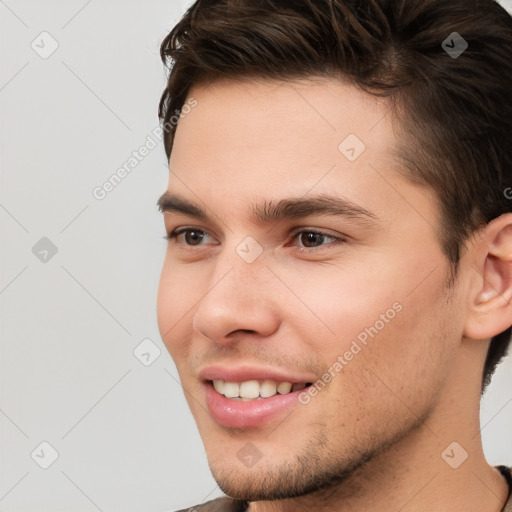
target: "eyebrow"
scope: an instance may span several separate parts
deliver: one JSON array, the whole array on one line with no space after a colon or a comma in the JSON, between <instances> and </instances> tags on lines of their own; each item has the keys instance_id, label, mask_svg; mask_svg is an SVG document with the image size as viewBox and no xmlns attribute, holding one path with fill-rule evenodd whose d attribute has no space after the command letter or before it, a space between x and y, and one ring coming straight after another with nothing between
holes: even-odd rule
<instances>
[{"instance_id":1,"label":"eyebrow","mask_svg":"<svg viewBox=\"0 0 512 512\"><path fill-rule=\"evenodd\" d=\"M320 194L306 197L287 198L276 201L270 200L256 205L252 205L250 210L251 214L250 220L256 224L269 224L284 219L318 215L341 216L373 223L377 220L376 214L342 197L324 194ZM166 191L157 201L157 205L161 213L172 212L178 212L205 221L210 220L208 214L199 206L178 195Z\"/></svg>"}]
</instances>

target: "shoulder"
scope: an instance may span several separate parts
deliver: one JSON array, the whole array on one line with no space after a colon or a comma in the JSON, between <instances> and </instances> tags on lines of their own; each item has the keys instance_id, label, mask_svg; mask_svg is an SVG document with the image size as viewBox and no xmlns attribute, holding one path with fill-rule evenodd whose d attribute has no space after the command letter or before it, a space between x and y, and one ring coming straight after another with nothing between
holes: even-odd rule
<instances>
[{"instance_id":1,"label":"shoulder","mask_svg":"<svg viewBox=\"0 0 512 512\"><path fill-rule=\"evenodd\" d=\"M199 505L177 511L175 512L242 512L247 509L248 503L243 501L237 500L227 497L218 498Z\"/></svg>"}]
</instances>

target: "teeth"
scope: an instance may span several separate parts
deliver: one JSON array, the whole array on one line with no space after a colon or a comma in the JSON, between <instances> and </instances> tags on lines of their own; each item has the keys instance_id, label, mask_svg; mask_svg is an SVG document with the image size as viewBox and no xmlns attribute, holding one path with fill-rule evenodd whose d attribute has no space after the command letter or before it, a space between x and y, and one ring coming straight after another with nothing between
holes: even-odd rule
<instances>
[{"instance_id":1,"label":"teeth","mask_svg":"<svg viewBox=\"0 0 512 512\"><path fill-rule=\"evenodd\" d=\"M271 380L264 380L262 384L260 386L259 395L264 398L270 397L275 395L277 391L277 383Z\"/></svg>"},{"instance_id":2,"label":"teeth","mask_svg":"<svg viewBox=\"0 0 512 512\"><path fill-rule=\"evenodd\" d=\"M217 392L222 394L224 388L224 384L223 381L219 380L213 380L213 385L215 389Z\"/></svg>"},{"instance_id":3,"label":"teeth","mask_svg":"<svg viewBox=\"0 0 512 512\"><path fill-rule=\"evenodd\" d=\"M239 396L239 393L240 387L238 383L230 382L225 382L224 385L223 393L226 397L230 398Z\"/></svg>"},{"instance_id":4,"label":"teeth","mask_svg":"<svg viewBox=\"0 0 512 512\"><path fill-rule=\"evenodd\" d=\"M298 383L282 382L278 383L272 380L262 380L264 381L253 380L245 381L240 383L232 382L228 382L220 380L213 380L213 387L218 393L230 398L245 401L261 398L266 398L271 397L277 394L287 394L294 391L302 389L306 387L306 383Z\"/></svg>"},{"instance_id":5,"label":"teeth","mask_svg":"<svg viewBox=\"0 0 512 512\"><path fill-rule=\"evenodd\" d=\"M249 381L245 381L240 384L239 396L242 398L246 398L251 399L259 397L260 392L260 388L259 384L257 380L253 380Z\"/></svg>"},{"instance_id":6,"label":"teeth","mask_svg":"<svg viewBox=\"0 0 512 512\"><path fill-rule=\"evenodd\" d=\"M277 387L277 392L281 394L285 394L289 393L292 387L292 384L288 382L281 382Z\"/></svg>"}]
</instances>

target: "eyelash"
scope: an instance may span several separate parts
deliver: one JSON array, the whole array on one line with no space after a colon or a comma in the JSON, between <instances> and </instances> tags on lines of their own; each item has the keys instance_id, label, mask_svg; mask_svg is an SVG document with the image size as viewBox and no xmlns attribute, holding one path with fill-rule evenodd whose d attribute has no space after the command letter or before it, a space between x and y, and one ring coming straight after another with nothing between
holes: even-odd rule
<instances>
[{"instance_id":1,"label":"eyelash","mask_svg":"<svg viewBox=\"0 0 512 512\"><path fill-rule=\"evenodd\" d=\"M294 240L303 233L314 233L314 234L335 240L332 244L326 244L329 245L337 245L346 242L346 239L342 237L338 237L322 231L320 230L302 229L291 236L288 240ZM207 234L205 231L199 229L191 228L181 228L177 229L166 235L163 238L169 242L177 237L182 234L191 231ZM308 250L315 250L322 249L324 245L316 247L310 247L298 246L299 249ZM202 246L200 244L197 246L184 244L185 246L190 248Z\"/></svg>"}]
</instances>

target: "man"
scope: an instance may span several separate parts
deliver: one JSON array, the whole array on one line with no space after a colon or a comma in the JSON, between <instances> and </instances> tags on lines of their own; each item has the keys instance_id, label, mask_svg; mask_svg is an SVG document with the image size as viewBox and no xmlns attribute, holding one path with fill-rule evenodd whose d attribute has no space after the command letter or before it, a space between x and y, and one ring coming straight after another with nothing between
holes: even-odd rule
<instances>
[{"instance_id":1,"label":"man","mask_svg":"<svg viewBox=\"0 0 512 512\"><path fill-rule=\"evenodd\" d=\"M512 18L493 0L292 0L197 1L161 44L162 59L173 66L158 111L168 133L164 142L170 169L168 189L159 200L169 241L158 293L158 322L161 336L176 364L183 388L203 441L214 478L227 496L187 510L271 512L321 511L484 512L512 511L509 462L496 468L488 464L482 451L478 402L498 362L508 350L512 320ZM179 114L178 128L169 119Z\"/></svg>"}]
</instances>

